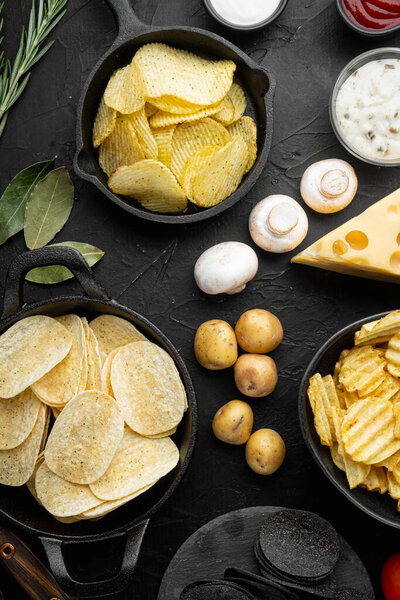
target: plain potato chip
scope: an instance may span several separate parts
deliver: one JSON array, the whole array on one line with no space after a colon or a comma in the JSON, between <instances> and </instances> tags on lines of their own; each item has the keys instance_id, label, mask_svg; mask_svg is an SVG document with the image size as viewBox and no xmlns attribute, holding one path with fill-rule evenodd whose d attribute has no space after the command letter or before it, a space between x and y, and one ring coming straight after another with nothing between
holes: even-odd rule
<instances>
[{"instance_id":1,"label":"plain potato chip","mask_svg":"<svg viewBox=\"0 0 400 600\"><path fill-rule=\"evenodd\" d=\"M10 398L16 396L42 377L66 357L72 345L72 337L69 331L52 317L42 316L33 316L22 319L13 325L4 333L0 337L0 398Z\"/></svg>"},{"instance_id":2,"label":"plain potato chip","mask_svg":"<svg viewBox=\"0 0 400 600\"><path fill-rule=\"evenodd\" d=\"M345 472L346 468L342 452L340 452L338 443L334 443L332 447L330 449L332 459L336 467Z\"/></svg>"},{"instance_id":3,"label":"plain potato chip","mask_svg":"<svg viewBox=\"0 0 400 600\"><path fill-rule=\"evenodd\" d=\"M86 342L87 366L87 375L86 390L102 390L102 375L101 377L102 362L97 338L93 330L89 326L88 330L88 334Z\"/></svg>"},{"instance_id":4,"label":"plain potato chip","mask_svg":"<svg viewBox=\"0 0 400 600\"><path fill-rule=\"evenodd\" d=\"M380 467L372 466L368 475L364 481L359 485L364 488L365 488L369 491L374 492L378 492L382 495L388 491L388 479L387 474L384 468Z\"/></svg>"},{"instance_id":5,"label":"plain potato chip","mask_svg":"<svg viewBox=\"0 0 400 600\"><path fill-rule=\"evenodd\" d=\"M170 126L153 130L153 136L157 144L158 150L158 160L162 162L166 166L171 169L172 147L172 138L176 128L175 124Z\"/></svg>"},{"instance_id":6,"label":"plain potato chip","mask_svg":"<svg viewBox=\"0 0 400 600\"><path fill-rule=\"evenodd\" d=\"M35 395L29 388L17 396L9 399L0 399L0 450L12 449L20 445L30 434L37 420L41 404L39 399Z\"/></svg>"},{"instance_id":7,"label":"plain potato chip","mask_svg":"<svg viewBox=\"0 0 400 600\"><path fill-rule=\"evenodd\" d=\"M109 353L104 362L101 373L102 385L102 389L104 392L114 398L114 393L112 389L111 380L111 372L112 362L114 358L119 351L121 347L117 347Z\"/></svg>"},{"instance_id":8,"label":"plain potato chip","mask_svg":"<svg viewBox=\"0 0 400 600\"><path fill-rule=\"evenodd\" d=\"M160 111L156 112L150 119L150 124L152 128L160 128L187 122L193 122L217 113L222 109L222 101L221 103L200 109L194 113L184 114L177 114Z\"/></svg>"},{"instance_id":9,"label":"plain potato chip","mask_svg":"<svg viewBox=\"0 0 400 600\"><path fill-rule=\"evenodd\" d=\"M117 113L114 109L109 107L105 102L103 96L100 103L96 116L95 121L93 128L93 144L94 148L99 147L102 142L110 135L113 130L115 126L116 121Z\"/></svg>"},{"instance_id":10,"label":"plain potato chip","mask_svg":"<svg viewBox=\"0 0 400 600\"><path fill-rule=\"evenodd\" d=\"M101 144L99 152L99 164L103 171L108 175L114 173L120 166L131 165L145 158L144 152L139 144L135 130L130 120L126 117L118 117L114 129L104 142Z\"/></svg>"},{"instance_id":11,"label":"plain potato chip","mask_svg":"<svg viewBox=\"0 0 400 600\"><path fill-rule=\"evenodd\" d=\"M368 476L372 466L354 461L347 453L344 446L341 432L343 416L340 408L333 406L331 410L332 420L336 439L338 440L338 448L337 450L343 461L344 468L350 489L354 489L355 488L365 481Z\"/></svg>"},{"instance_id":12,"label":"plain potato chip","mask_svg":"<svg viewBox=\"0 0 400 600\"><path fill-rule=\"evenodd\" d=\"M376 344L386 342L395 334L400 331L400 309L385 316L378 321L377 321L363 325L360 331L355 334L355 345Z\"/></svg>"},{"instance_id":13,"label":"plain potato chip","mask_svg":"<svg viewBox=\"0 0 400 600\"><path fill-rule=\"evenodd\" d=\"M37 471L40 466L44 461L44 452L41 452L37 458L33 473L29 479L26 483L28 489L32 495L39 504L41 504L36 492L35 480Z\"/></svg>"},{"instance_id":14,"label":"plain potato chip","mask_svg":"<svg viewBox=\"0 0 400 600\"><path fill-rule=\"evenodd\" d=\"M111 375L111 384L116 399L124 415L125 421L134 431L142 435L155 435L169 430L177 426L182 419L186 404L186 397L173 359L161 348L150 342L136 342L125 346L119 351L112 362Z\"/></svg>"},{"instance_id":15,"label":"plain potato chip","mask_svg":"<svg viewBox=\"0 0 400 600\"><path fill-rule=\"evenodd\" d=\"M131 114L141 109L145 103L145 99L143 82L140 70L135 59L128 65L115 71L111 77L104 93L104 101L110 107L123 114Z\"/></svg>"},{"instance_id":16,"label":"plain potato chip","mask_svg":"<svg viewBox=\"0 0 400 600\"><path fill-rule=\"evenodd\" d=\"M200 104L194 104L178 98L174 96L164 96L156 98L150 98L149 101L156 109L166 112L178 114L190 114L195 112L205 107Z\"/></svg>"},{"instance_id":17,"label":"plain potato chip","mask_svg":"<svg viewBox=\"0 0 400 600\"><path fill-rule=\"evenodd\" d=\"M106 501L93 508L83 512L80 517L84 519L96 520L103 517L111 512L116 509L124 505L132 500L150 489L158 481L154 481L154 482L147 486L133 493L128 496L112 501Z\"/></svg>"},{"instance_id":18,"label":"plain potato chip","mask_svg":"<svg viewBox=\"0 0 400 600\"><path fill-rule=\"evenodd\" d=\"M83 326L85 342L84 350L84 355L82 365L82 370L81 375L78 392L79 393L86 390L87 379L88 375L88 371L87 348L87 339L90 334L88 321L86 317L81 317L82 326ZM53 412L54 414L54 409Z\"/></svg>"},{"instance_id":19,"label":"plain potato chip","mask_svg":"<svg viewBox=\"0 0 400 600\"><path fill-rule=\"evenodd\" d=\"M210 118L205 118L192 123L184 123L177 126L173 134L171 146L171 151L172 155L171 162L171 170L179 181L183 183L182 175L188 159L204 146L214 145L217 146L223 146L229 142L231 137L224 126Z\"/></svg>"},{"instance_id":20,"label":"plain potato chip","mask_svg":"<svg viewBox=\"0 0 400 600\"><path fill-rule=\"evenodd\" d=\"M385 361L381 350L374 348L370 345L353 348L343 360L342 367L339 376L340 383L350 392L358 392L360 396L370 394L385 380Z\"/></svg>"},{"instance_id":21,"label":"plain potato chip","mask_svg":"<svg viewBox=\"0 0 400 600\"><path fill-rule=\"evenodd\" d=\"M213 115L213 118L219 122L224 125L228 125L233 123L235 115L235 107L228 93L223 99L221 109Z\"/></svg>"},{"instance_id":22,"label":"plain potato chip","mask_svg":"<svg viewBox=\"0 0 400 600\"><path fill-rule=\"evenodd\" d=\"M123 439L106 472L100 479L90 485L92 492L99 498L103 500L117 500L133 493L153 483L174 469L179 460L179 450L169 437L153 440L140 436L127 427L125 430Z\"/></svg>"},{"instance_id":23,"label":"plain potato chip","mask_svg":"<svg viewBox=\"0 0 400 600\"><path fill-rule=\"evenodd\" d=\"M114 193L129 196L134 198L145 208L153 212L166 213L174 213L183 212L187 206L187 200L186 195L170 170L164 164L159 161L149 159L140 161L133 165L120 167L110 178L108 182L109 187Z\"/></svg>"},{"instance_id":24,"label":"plain potato chip","mask_svg":"<svg viewBox=\"0 0 400 600\"><path fill-rule=\"evenodd\" d=\"M244 92L241 86L237 83L233 83L228 93L228 95L233 103L234 109L234 115L233 122L237 121L242 117L245 112L247 105L246 97Z\"/></svg>"},{"instance_id":25,"label":"plain potato chip","mask_svg":"<svg viewBox=\"0 0 400 600\"><path fill-rule=\"evenodd\" d=\"M4 450L0 450L0 483L9 486L20 486L26 483L30 478L34 470L37 458L41 450L41 446L46 425L48 408L43 404L41 404L37 418L33 428L28 437L18 446L12 449Z\"/></svg>"},{"instance_id":26,"label":"plain potato chip","mask_svg":"<svg viewBox=\"0 0 400 600\"><path fill-rule=\"evenodd\" d=\"M246 174L251 169L255 162L257 157L257 127L253 119L248 116L244 116L227 127L228 132L232 136L240 135L247 144L248 154L248 160L245 171Z\"/></svg>"},{"instance_id":27,"label":"plain potato chip","mask_svg":"<svg viewBox=\"0 0 400 600\"><path fill-rule=\"evenodd\" d=\"M104 314L97 317L90 322L90 327L94 333L98 342L99 349L103 364L107 357L114 349L136 341L148 341L146 337L131 323L125 319L109 314Z\"/></svg>"},{"instance_id":28,"label":"plain potato chip","mask_svg":"<svg viewBox=\"0 0 400 600\"><path fill-rule=\"evenodd\" d=\"M388 490L390 495L393 499L398 500L400 499L400 473L396 472L387 472L387 476Z\"/></svg>"},{"instance_id":29,"label":"plain potato chip","mask_svg":"<svg viewBox=\"0 0 400 600\"><path fill-rule=\"evenodd\" d=\"M52 406L64 406L78 393L80 384L85 351L85 337L83 325L79 316L72 314L66 314L55 319L66 328L70 333L72 337L72 346L67 356L50 371L39 380L32 384L32 389L43 402Z\"/></svg>"},{"instance_id":30,"label":"plain potato chip","mask_svg":"<svg viewBox=\"0 0 400 600\"><path fill-rule=\"evenodd\" d=\"M188 51L179 49L160 43L144 44L136 53L135 57L142 76L147 97L153 99L165 96L175 97L193 104L208 105L220 101L227 93L231 87L234 73L236 66L234 62L229 60L210 61L202 58Z\"/></svg>"},{"instance_id":31,"label":"plain potato chip","mask_svg":"<svg viewBox=\"0 0 400 600\"><path fill-rule=\"evenodd\" d=\"M199 172L201 172L203 168L207 167L213 159L224 146L206 145L201 148L197 151L187 160L181 176L181 180L182 186L188 198L192 198L193 194L192 189L193 183Z\"/></svg>"},{"instance_id":32,"label":"plain potato chip","mask_svg":"<svg viewBox=\"0 0 400 600\"><path fill-rule=\"evenodd\" d=\"M57 419L49 436L45 451L45 459L48 466L55 474L64 479L73 483L84 484L91 483L103 475L107 469L118 447L123 435L124 423L122 412L114 399L100 391L87 391L79 394L69 402Z\"/></svg>"},{"instance_id":33,"label":"plain potato chip","mask_svg":"<svg viewBox=\"0 0 400 600\"><path fill-rule=\"evenodd\" d=\"M135 130L139 144L143 151L145 158L151 158L158 159L158 148L156 140L155 140L146 115L144 106L139 111L127 116Z\"/></svg>"}]
</instances>

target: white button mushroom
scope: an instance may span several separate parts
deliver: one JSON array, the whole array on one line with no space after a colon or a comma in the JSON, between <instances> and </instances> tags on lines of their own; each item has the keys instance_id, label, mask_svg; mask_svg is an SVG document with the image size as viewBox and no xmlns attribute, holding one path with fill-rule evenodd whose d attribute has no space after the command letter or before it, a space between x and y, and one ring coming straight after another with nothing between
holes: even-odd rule
<instances>
[{"instance_id":1,"label":"white button mushroom","mask_svg":"<svg viewBox=\"0 0 400 600\"><path fill-rule=\"evenodd\" d=\"M236 294L245 289L247 282L253 279L257 272L258 268L258 259L256 254L253 249L244 243L236 242L224 242L211 247L200 256L195 265L194 274L195 279L198 286L203 292L213 295L223 293L232 294Z\"/></svg>"},{"instance_id":2,"label":"white button mushroom","mask_svg":"<svg viewBox=\"0 0 400 600\"><path fill-rule=\"evenodd\" d=\"M308 231L308 221L306 213L302 208L295 200L288 196L282 195L271 195L258 203L251 212L249 219L249 228L252 239L259 246L267 251L275 253L283 253L294 249L303 241Z\"/></svg>"},{"instance_id":3,"label":"white button mushroom","mask_svg":"<svg viewBox=\"0 0 400 600\"><path fill-rule=\"evenodd\" d=\"M302 178L300 189L303 200L308 206L317 212L326 214L338 212L348 206L353 199L357 191L358 185L358 180L355 172L351 165L340 159L329 159L317 162L307 168Z\"/></svg>"}]
</instances>

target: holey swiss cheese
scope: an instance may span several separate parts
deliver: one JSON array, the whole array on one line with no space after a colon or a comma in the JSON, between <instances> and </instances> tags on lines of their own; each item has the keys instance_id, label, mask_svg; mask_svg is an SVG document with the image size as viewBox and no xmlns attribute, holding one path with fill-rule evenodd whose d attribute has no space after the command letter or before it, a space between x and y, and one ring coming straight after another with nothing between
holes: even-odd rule
<instances>
[{"instance_id":1,"label":"holey swiss cheese","mask_svg":"<svg viewBox=\"0 0 400 600\"><path fill-rule=\"evenodd\" d=\"M394 192L371 206L361 214L326 235L293 258L291 262L303 264L347 274L368 278L385 280L400 283L400 188Z\"/></svg>"}]
</instances>

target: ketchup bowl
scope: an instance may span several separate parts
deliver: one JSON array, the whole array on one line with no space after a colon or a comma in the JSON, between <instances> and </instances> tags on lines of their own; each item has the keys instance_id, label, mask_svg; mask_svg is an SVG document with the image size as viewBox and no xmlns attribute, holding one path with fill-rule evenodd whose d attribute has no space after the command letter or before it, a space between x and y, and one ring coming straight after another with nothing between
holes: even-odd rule
<instances>
[{"instance_id":1,"label":"ketchup bowl","mask_svg":"<svg viewBox=\"0 0 400 600\"><path fill-rule=\"evenodd\" d=\"M345 23L353 30L357 33L366 37L375 38L380 38L385 37L396 31L400 28L400 0L336 0L338 10Z\"/></svg>"}]
</instances>

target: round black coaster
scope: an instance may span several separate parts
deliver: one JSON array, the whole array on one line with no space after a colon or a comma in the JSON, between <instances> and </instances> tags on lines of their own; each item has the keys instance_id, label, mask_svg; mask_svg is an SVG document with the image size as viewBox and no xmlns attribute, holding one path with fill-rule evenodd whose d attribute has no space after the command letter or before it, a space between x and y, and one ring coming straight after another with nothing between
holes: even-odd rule
<instances>
[{"instance_id":1,"label":"round black coaster","mask_svg":"<svg viewBox=\"0 0 400 600\"><path fill-rule=\"evenodd\" d=\"M180 600L254 600L254 598L251 594L234 583L221 581L204 581L200 582L196 582L186 587L181 593Z\"/></svg>"}]
</instances>

